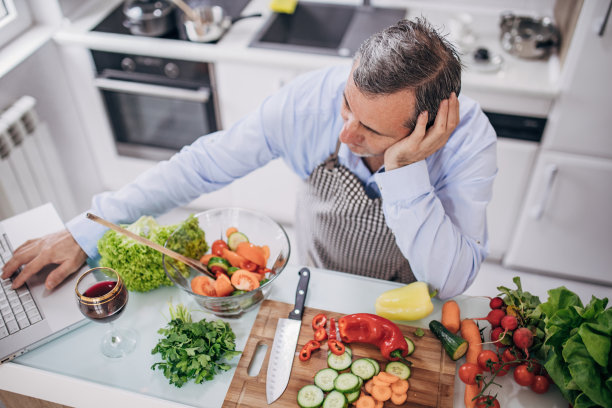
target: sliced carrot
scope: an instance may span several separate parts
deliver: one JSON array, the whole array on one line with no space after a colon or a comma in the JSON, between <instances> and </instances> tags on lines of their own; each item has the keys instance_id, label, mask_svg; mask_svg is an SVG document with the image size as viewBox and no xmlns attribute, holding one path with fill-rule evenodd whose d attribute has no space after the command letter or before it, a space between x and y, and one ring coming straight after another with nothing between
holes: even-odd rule
<instances>
[{"instance_id":1,"label":"sliced carrot","mask_svg":"<svg viewBox=\"0 0 612 408\"><path fill-rule=\"evenodd\" d=\"M373 385L371 394L373 398L379 401L386 401L390 399L392 395L392 391L390 386L388 385L384 386L380 385Z\"/></svg>"},{"instance_id":2,"label":"sliced carrot","mask_svg":"<svg viewBox=\"0 0 612 408\"><path fill-rule=\"evenodd\" d=\"M224 274L219 274L215 282L215 289L217 296L221 297L226 296L232 293L234 289L228 276Z\"/></svg>"},{"instance_id":3,"label":"sliced carrot","mask_svg":"<svg viewBox=\"0 0 612 408\"><path fill-rule=\"evenodd\" d=\"M391 397L390 398L392 403L396 405L400 405L404 403L405 402L407 398L407 394L405 393L401 393L399 394L393 393Z\"/></svg>"},{"instance_id":4,"label":"sliced carrot","mask_svg":"<svg viewBox=\"0 0 612 408\"><path fill-rule=\"evenodd\" d=\"M374 383L372 379L369 380L364 383L364 387L365 391L369 394L371 394L372 390L372 388L374 385Z\"/></svg>"},{"instance_id":5,"label":"sliced carrot","mask_svg":"<svg viewBox=\"0 0 612 408\"><path fill-rule=\"evenodd\" d=\"M373 386L374 385L390 386L389 385L389 383L383 381L377 376L372 377Z\"/></svg>"},{"instance_id":6,"label":"sliced carrot","mask_svg":"<svg viewBox=\"0 0 612 408\"><path fill-rule=\"evenodd\" d=\"M250 261L260 266L265 267L266 265L266 261L263 249L260 247L249 242L241 242L236 249L236 253L240 255Z\"/></svg>"},{"instance_id":7,"label":"sliced carrot","mask_svg":"<svg viewBox=\"0 0 612 408\"><path fill-rule=\"evenodd\" d=\"M260 286L259 283L259 274L250 272L244 269L239 269L234 272L231 277L231 282L233 286L237 289L241 290L250 291L256 289Z\"/></svg>"},{"instance_id":8,"label":"sliced carrot","mask_svg":"<svg viewBox=\"0 0 612 408\"><path fill-rule=\"evenodd\" d=\"M464 339L468 341L469 346L466 355L466 362L477 364L477 358L482 350L482 340L480 336L480 332L478 327L474 320L470 319L464 319L461 323L461 335Z\"/></svg>"},{"instance_id":9,"label":"sliced carrot","mask_svg":"<svg viewBox=\"0 0 612 408\"><path fill-rule=\"evenodd\" d=\"M386 383L391 384L399 380L399 377L396 376L390 373L383 371L381 371L377 376L380 380Z\"/></svg>"},{"instance_id":10,"label":"sliced carrot","mask_svg":"<svg viewBox=\"0 0 612 408\"><path fill-rule=\"evenodd\" d=\"M227 248L223 248L222 251L222 257L228 260L232 266L240 268L242 263L246 260L245 258L239 255L235 252L230 250Z\"/></svg>"},{"instance_id":11,"label":"sliced carrot","mask_svg":"<svg viewBox=\"0 0 612 408\"><path fill-rule=\"evenodd\" d=\"M383 401L379 401L375 400L376 401L375 404L375 408L383 408L384 404L384 402Z\"/></svg>"},{"instance_id":12,"label":"sliced carrot","mask_svg":"<svg viewBox=\"0 0 612 408\"><path fill-rule=\"evenodd\" d=\"M391 383L391 388L393 393L396 394L400 394L405 393L408 391L409 387L409 382L406 380L399 380L392 384Z\"/></svg>"},{"instance_id":13,"label":"sliced carrot","mask_svg":"<svg viewBox=\"0 0 612 408\"><path fill-rule=\"evenodd\" d=\"M441 318L441 322L444 327L455 335L459 331L461 324L460 313L460 309L456 301L452 300L448 300L443 304Z\"/></svg>"},{"instance_id":14,"label":"sliced carrot","mask_svg":"<svg viewBox=\"0 0 612 408\"><path fill-rule=\"evenodd\" d=\"M355 408L375 408L376 404L375 400L371 396L363 395L356 401L355 402Z\"/></svg>"},{"instance_id":15,"label":"sliced carrot","mask_svg":"<svg viewBox=\"0 0 612 408\"><path fill-rule=\"evenodd\" d=\"M228 239L230 235L236 232L238 232L238 229L235 227L230 227L226 230L225 234Z\"/></svg>"},{"instance_id":16,"label":"sliced carrot","mask_svg":"<svg viewBox=\"0 0 612 408\"><path fill-rule=\"evenodd\" d=\"M211 253L210 254L206 254L204 255L200 258L200 262L205 265L207 265L210 260L215 255Z\"/></svg>"},{"instance_id":17,"label":"sliced carrot","mask_svg":"<svg viewBox=\"0 0 612 408\"><path fill-rule=\"evenodd\" d=\"M207 296L216 296L215 286L215 281L207 276L200 275L193 278L191 282L191 287L193 292L200 295Z\"/></svg>"}]
</instances>

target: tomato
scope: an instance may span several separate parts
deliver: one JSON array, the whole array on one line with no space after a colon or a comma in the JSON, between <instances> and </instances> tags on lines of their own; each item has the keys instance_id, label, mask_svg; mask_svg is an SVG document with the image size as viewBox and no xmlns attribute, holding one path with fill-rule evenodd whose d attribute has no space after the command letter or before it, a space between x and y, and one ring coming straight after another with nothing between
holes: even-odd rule
<instances>
[{"instance_id":1,"label":"tomato","mask_svg":"<svg viewBox=\"0 0 612 408\"><path fill-rule=\"evenodd\" d=\"M466 384L474 385L482 381L482 375L483 371L481 369L477 364L471 363L465 363L460 366L458 371L459 379Z\"/></svg>"},{"instance_id":2,"label":"tomato","mask_svg":"<svg viewBox=\"0 0 612 408\"><path fill-rule=\"evenodd\" d=\"M474 407L478 408L500 408L500 405L496 398L490 395L485 395L487 396L482 396L476 399Z\"/></svg>"},{"instance_id":3,"label":"tomato","mask_svg":"<svg viewBox=\"0 0 612 408\"><path fill-rule=\"evenodd\" d=\"M530 388L535 392L539 394L542 394L547 392L549 388L550 384L550 383L546 376L540 375L536 375Z\"/></svg>"},{"instance_id":4,"label":"tomato","mask_svg":"<svg viewBox=\"0 0 612 408\"><path fill-rule=\"evenodd\" d=\"M223 256L223 248L228 249L230 249L229 248L226 242L222 240L217 240L215 241L214 241L211 247L211 252L215 255L221 257Z\"/></svg>"},{"instance_id":5,"label":"tomato","mask_svg":"<svg viewBox=\"0 0 612 408\"><path fill-rule=\"evenodd\" d=\"M258 267L257 264L253 263L252 261L244 259L240 264L240 268L243 269L247 270L251 272L255 272L256 271Z\"/></svg>"},{"instance_id":6,"label":"tomato","mask_svg":"<svg viewBox=\"0 0 612 408\"><path fill-rule=\"evenodd\" d=\"M512 348L508 348L503 352L502 357L502 361L506 363L512 363L508 366L513 367L519 366L520 362L516 361L522 358L522 354L518 349Z\"/></svg>"},{"instance_id":7,"label":"tomato","mask_svg":"<svg viewBox=\"0 0 612 408\"><path fill-rule=\"evenodd\" d=\"M535 376L533 372L529 370L529 366L526 364L522 364L515 368L514 373L514 378L516 382L520 385L525 386L529 386L533 383Z\"/></svg>"},{"instance_id":8,"label":"tomato","mask_svg":"<svg viewBox=\"0 0 612 408\"><path fill-rule=\"evenodd\" d=\"M492 372L496 371L500 367L498 354L491 350L483 350L478 354L477 361L478 365L483 371Z\"/></svg>"}]
</instances>

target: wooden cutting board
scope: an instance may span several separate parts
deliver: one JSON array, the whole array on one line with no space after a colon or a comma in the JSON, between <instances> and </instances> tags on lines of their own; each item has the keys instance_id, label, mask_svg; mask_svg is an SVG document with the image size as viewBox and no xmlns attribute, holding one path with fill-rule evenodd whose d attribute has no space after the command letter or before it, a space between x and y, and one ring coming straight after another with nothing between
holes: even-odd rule
<instances>
[{"instance_id":1,"label":"wooden cutting board","mask_svg":"<svg viewBox=\"0 0 612 408\"><path fill-rule=\"evenodd\" d=\"M258 408L266 406L266 373L278 318L286 318L294 306L281 302L266 300L261 305L222 407L233 408ZM453 407L454 382L456 365L443 350L439 341L430 330L424 330L425 335L420 338L414 335L415 327L398 325L404 334L415 342L415 353L408 358L413 362L407 401L400 407ZM280 398L269 406L281 408L297 408L297 393L301 387L313 383L314 374L321 369L327 367L327 345L325 342L321 349L313 352L311 359L305 362L299 360L298 353L306 342L313 339L312 318L319 313L325 313L328 317L341 318L343 314L311 308L305 308L290 378L287 388ZM382 356L379 350L374 345L352 343L353 361L358 358L367 357L377 360L383 370L387 361ZM249 367L260 344L268 347L259 372L249 376ZM388 400L383 407L399 407Z\"/></svg>"}]
</instances>

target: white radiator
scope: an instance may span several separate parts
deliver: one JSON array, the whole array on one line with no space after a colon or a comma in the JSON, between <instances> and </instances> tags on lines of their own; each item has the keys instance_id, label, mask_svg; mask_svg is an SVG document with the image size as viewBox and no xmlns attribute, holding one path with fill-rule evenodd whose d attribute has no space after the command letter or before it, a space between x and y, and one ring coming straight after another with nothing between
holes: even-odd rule
<instances>
[{"instance_id":1,"label":"white radiator","mask_svg":"<svg viewBox=\"0 0 612 408\"><path fill-rule=\"evenodd\" d=\"M25 96L0 113L0 217L5 218L51 201L64 220L77 214L72 193L61 165L61 161L48 129L46 122L40 121L35 109L36 101L33 97Z\"/></svg>"}]
</instances>

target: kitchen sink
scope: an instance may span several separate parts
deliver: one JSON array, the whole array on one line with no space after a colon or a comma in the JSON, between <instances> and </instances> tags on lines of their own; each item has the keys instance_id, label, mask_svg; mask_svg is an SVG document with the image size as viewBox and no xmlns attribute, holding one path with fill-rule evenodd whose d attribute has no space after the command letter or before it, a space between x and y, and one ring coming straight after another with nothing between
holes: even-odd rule
<instances>
[{"instance_id":1,"label":"kitchen sink","mask_svg":"<svg viewBox=\"0 0 612 408\"><path fill-rule=\"evenodd\" d=\"M320 3L300 1L293 14L273 13L255 35L249 46L257 48L264 48L298 52L343 56L351 56L355 53L362 42L372 34L394 24L406 16L408 10L400 8L391 8L375 7L368 5L355 5Z\"/></svg>"}]
</instances>

